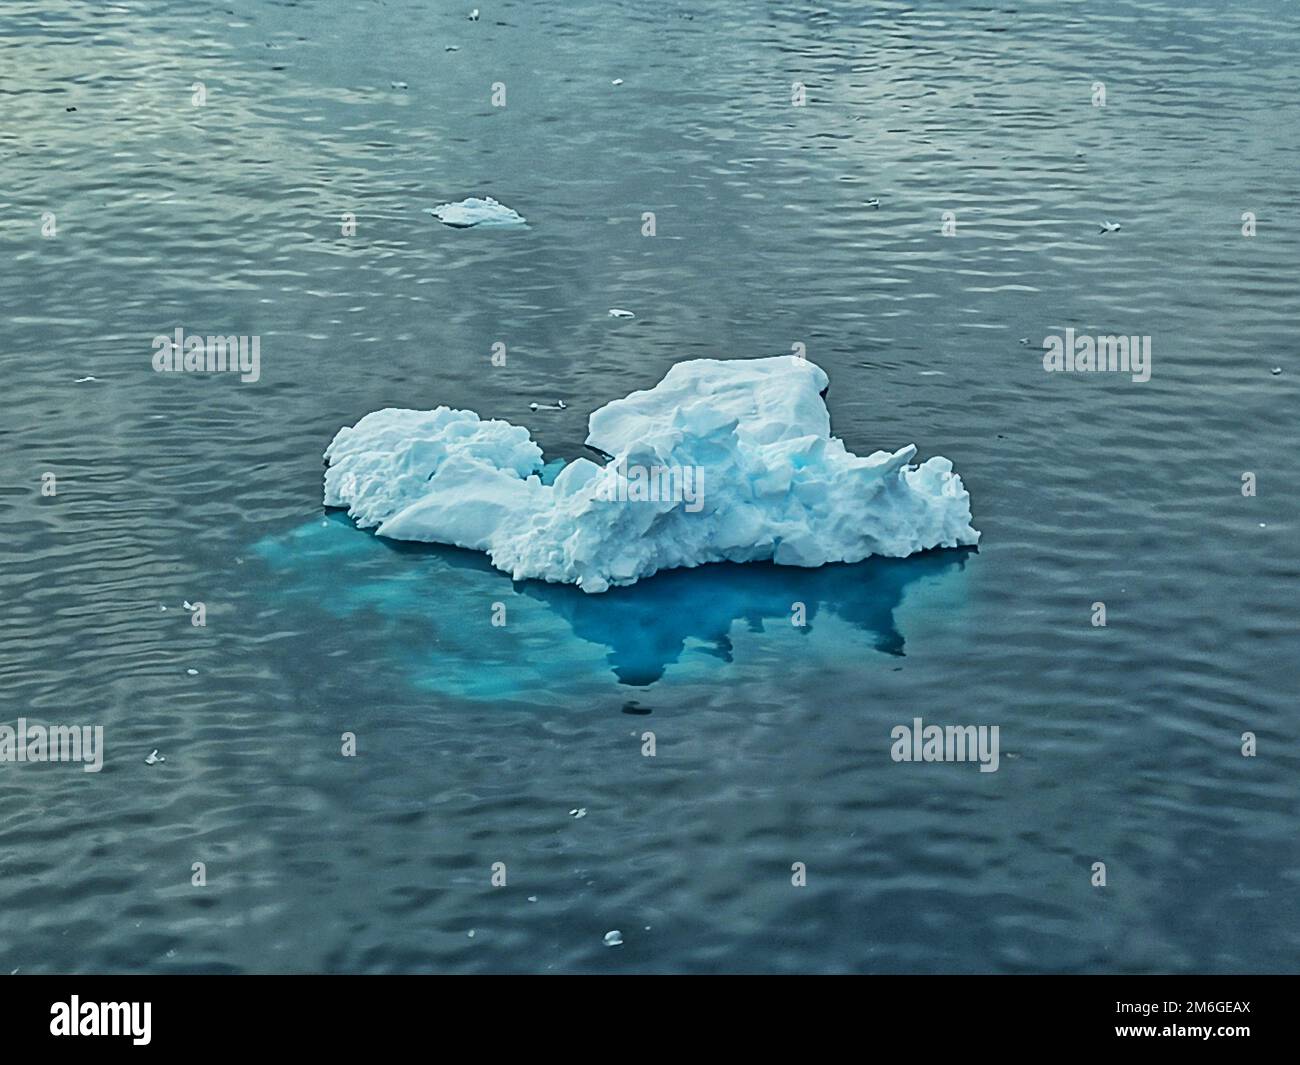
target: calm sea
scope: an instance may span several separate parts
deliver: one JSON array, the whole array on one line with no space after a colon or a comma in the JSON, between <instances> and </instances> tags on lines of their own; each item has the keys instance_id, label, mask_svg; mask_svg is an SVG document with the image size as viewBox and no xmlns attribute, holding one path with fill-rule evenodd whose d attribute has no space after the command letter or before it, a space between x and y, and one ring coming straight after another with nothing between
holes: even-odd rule
<instances>
[{"instance_id":1,"label":"calm sea","mask_svg":"<svg viewBox=\"0 0 1300 1065\"><path fill-rule=\"evenodd\" d=\"M1300 170L1300 15L1294 3L796 3L500 2L397 0L62 3L3 0L0 21L0 720L103 726L105 768L0 763L0 972L338 971L1221 972L1294 970L1300 942L1297 703ZM527 425L551 457L578 455L592 408L657 381L674 361L787 353L798 343L829 373L833 429L856 452L907 445L952 459L971 493L980 549L807 572L738 566L669 574L606 596L511 581L471 553L382 542L321 507L321 453L337 429L382 406L462 407ZM153 372L151 338L176 330L260 338L260 379ZM890 731L914 721L999 727L1000 766L892 761ZM1151 337L1152 376L1044 372L1042 343L1065 332ZM492 195L528 218L524 231L448 230L424 209L472 195ZM807 603L809 625L791 626L790 602Z\"/></svg>"}]
</instances>

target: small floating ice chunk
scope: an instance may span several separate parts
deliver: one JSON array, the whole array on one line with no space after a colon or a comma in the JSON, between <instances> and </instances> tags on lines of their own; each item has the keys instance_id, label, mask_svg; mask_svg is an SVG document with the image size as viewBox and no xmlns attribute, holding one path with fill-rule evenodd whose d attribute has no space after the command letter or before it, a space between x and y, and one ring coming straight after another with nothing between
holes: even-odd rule
<instances>
[{"instance_id":1,"label":"small floating ice chunk","mask_svg":"<svg viewBox=\"0 0 1300 1065\"><path fill-rule=\"evenodd\" d=\"M404 90L408 88L408 84L403 81L393 81L389 83L393 89L397 89Z\"/></svg>"},{"instance_id":2,"label":"small floating ice chunk","mask_svg":"<svg viewBox=\"0 0 1300 1065\"><path fill-rule=\"evenodd\" d=\"M544 410L554 410L561 411L567 409L567 404L562 399L553 404L540 404L533 402L529 404L529 409L533 411Z\"/></svg>"},{"instance_id":3,"label":"small floating ice chunk","mask_svg":"<svg viewBox=\"0 0 1300 1065\"><path fill-rule=\"evenodd\" d=\"M478 21L480 16L479 9L475 8L469 13L468 18L471 21Z\"/></svg>"},{"instance_id":4,"label":"small floating ice chunk","mask_svg":"<svg viewBox=\"0 0 1300 1065\"><path fill-rule=\"evenodd\" d=\"M635 314L629 310L618 308L612 308L608 313L610 317L622 319L631 319L635 318Z\"/></svg>"},{"instance_id":5,"label":"small floating ice chunk","mask_svg":"<svg viewBox=\"0 0 1300 1065\"><path fill-rule=\"evenodd\" d=\"M872 198L866 202L866 206L873 208L878 209L880 205L880 202L878 198Z\"/></svg>"},{"instance_id":6,"label":"small floating ice chunk","mask_svg":"<svg viewBox=\"0 0 1300 1065\"><path fill-rule=\"evenodd\" d=\"M468 228L478 226L520 226L526 224L526 220L511 208L507 207L491 197L481 198L471 197L455 203L446 203L425 210L445 225L454 228Z\"/></svg>"},{"instance_id":7,"label":"small floating ice chunk","mask_svg":"<svg viewBox=\"0 0 1300 1065\"><path fill-rule=\"evenodd\" d=\"M577 819L584 818L587 814L587 808L576 808L569 811L569 815Z\"/></svg>"},{"instance_id":8,"label":"small floating ice chunk","mask_svg":"<svg viewBox=\"0 0 1300 1065\"><path fill-rule=\"evenodd\" d=\"M1111 233L1119 231L1121 228L1121 224L1103 220L1101 223L1100 232L1103 233Z\"/></svg>"},{"instance_id":9,"label":"small floating ice chunk","mask_svg":"<svg viewBox=\"0 0 1300 1065\"><path fill-rule=\"evenodd\" d=\"M187 675L195 676L198 675L199 670L191 668L186 670Z\"/></svg>"},{"instance_id":10,"label":"small floating ice chunk","mask_svg":"<svg viewBox=\"0 0 1300 1065\"><path fill-rule=\"evenodd\" d=\"M158 749L154 749L145 760L145 764L150 765L165 762L165 757L159 755Z\"/></svg>"},{"instance_id":11,"label":"small floating ice chunk","mask_svg":"<svg viewBox=\"0 0 1300 1065\"><path fill-rule=\"evenodd\" d=\"M1279 375L1283 372L1281 367L1276 367L1271 370L1272 375Z\"/></svg>"},{"instance_id":12,"label":"small floating ice chunk","mask_svg":"<svg viewBox=\"0 0 1300 1065\"><path fill-rule=\"evenodd\" d=\"M615 947L623 944L623 937L621 931L617 930L611 930L604 935L604 944L608 947Z\"/></svg>"},{"instance_id":13,"label":"small floating ice chunk","mask_svg":"<svg viewBox=\"0 0 1300 1065\"><path fill-rule=\"evenodd\" d=\"M617 78L612 80L611 85L616 86L621 86L624 82L622 78Z\"/></svg>"}]
</instances>

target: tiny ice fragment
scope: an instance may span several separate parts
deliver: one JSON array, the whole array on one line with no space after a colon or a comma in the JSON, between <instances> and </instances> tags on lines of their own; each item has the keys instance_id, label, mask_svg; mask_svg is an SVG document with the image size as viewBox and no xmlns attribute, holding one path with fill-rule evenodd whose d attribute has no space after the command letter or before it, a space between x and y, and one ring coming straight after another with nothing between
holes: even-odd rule
<instances>
[{"instance_id":1,"label":"tiny ice fragment","mask_svg":"<svg viewBox=\"0 0 1300 1065\"><path fill-rule=\"evenodd\" d=\"M609 316L622 319L630 319L635 318L635 314L628 310L617 308L609 309Z\"/></svg>"},{"instance_id":2,"label":"tiny ice fragment","mask_svg":"<svg viewBox=\"0 0 1300 1065\"><path fill-rule=\"evenodd\" d=\"M503 205L491 197L481 198L471 197L455 203L444 203L426 211L451 228L468 228L476 226L517 226L526 224L526 220L512 209Z\"/></svg>"},{"instance_id":3,"label":"tiny ice fragment","mask_svg":"<svg viewBox=\"0 0 1300 1065\"><path fill-rule=\"evenodd\" d=\"M617 930L611 930L604 935L604 944L609 947L615 947L623 944L623 939L621 931Z\"/></svg>"}]
</instances>

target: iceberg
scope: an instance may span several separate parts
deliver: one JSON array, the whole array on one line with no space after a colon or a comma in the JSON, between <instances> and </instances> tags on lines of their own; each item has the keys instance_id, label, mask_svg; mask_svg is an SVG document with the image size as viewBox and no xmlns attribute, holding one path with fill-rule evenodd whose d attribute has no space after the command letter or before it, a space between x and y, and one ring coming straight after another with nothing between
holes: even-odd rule
<instances>
[{"instance_id":1,"label":"iceberg","mask_svg":"<svg viewBox=\"0 0 1300 1065\"><path fill-rule=\"evenodd\" d=\"M574 584L591 594L630 584L659 571L719 562L764 562L803 567L975 545L980 535L971 525L970 497L948 459L937 456L915 465L916 445L857 457L830 433L826 372L802 358L779 356L747 360L692 360L675 364L657 386L614 401L590 414L587 447L609 459L604 465L583 457L546 472L542 451L523 427L443 406L431 411L385 408L338 432L325 452L324 505L345 508L358 526L398 540L445 544L485 552L493 565L515 578Z\"/></svg>"},{"instance_id":2,"label":"iceberg","mask_svg":"<svg viewBox=\"0 0 1300 1065\"><path fill-rule=\"evenodd\" d=\"M471 198L455 203L445 203L426 210L445 225L455 228L468 228L478 226L526 226L526 221L520 214L490 197L484 198Z\"/></svg>"}]
</instances>

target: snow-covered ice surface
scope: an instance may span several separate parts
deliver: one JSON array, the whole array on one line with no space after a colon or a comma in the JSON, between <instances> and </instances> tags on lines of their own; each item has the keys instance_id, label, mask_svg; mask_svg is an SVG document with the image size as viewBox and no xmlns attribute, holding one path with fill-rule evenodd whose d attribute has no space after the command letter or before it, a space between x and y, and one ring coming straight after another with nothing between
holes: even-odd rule
<instances>
[{"instance_id":1,"label":"snow-covered ice surface","mask_svg":"<svg viewBox=\"0 0 1300 1065\"><path fill-rule=\"evenodd\" d=\"M770 561L803 568L975 544L969 496L948 460L938 456L914 466L915 445L858 457L830 434L826 373L809 361L780 356L753 360L696 360L676 364L656 387L607 404L590 415L587 444L613 457L606 467L580 457L543 484L543 452L522 427L441 406L433 411L385 409L339 431L327 449L324 503L345 508L358 525L394 539L455 545L485 552L495 567L518 579L573 583L590 593L633 583L660 570L719 562ZM653 500L644 498L638 471L677 471L676 485L688 490Z\"/></svg>"},{"instance_id":2,"label":"snow-covered ice surface","mask_svg":"<svg viewBox=\"0 0 1300 1065\"><path fill-rule=\"evenodd\" d=\"M471 197L456 203L447 203L425 210L446 225L455 228L466 228L478 226L523 226L527 222L520 214L490 197L482 198Z\"/></svg>"}]
</instances>

